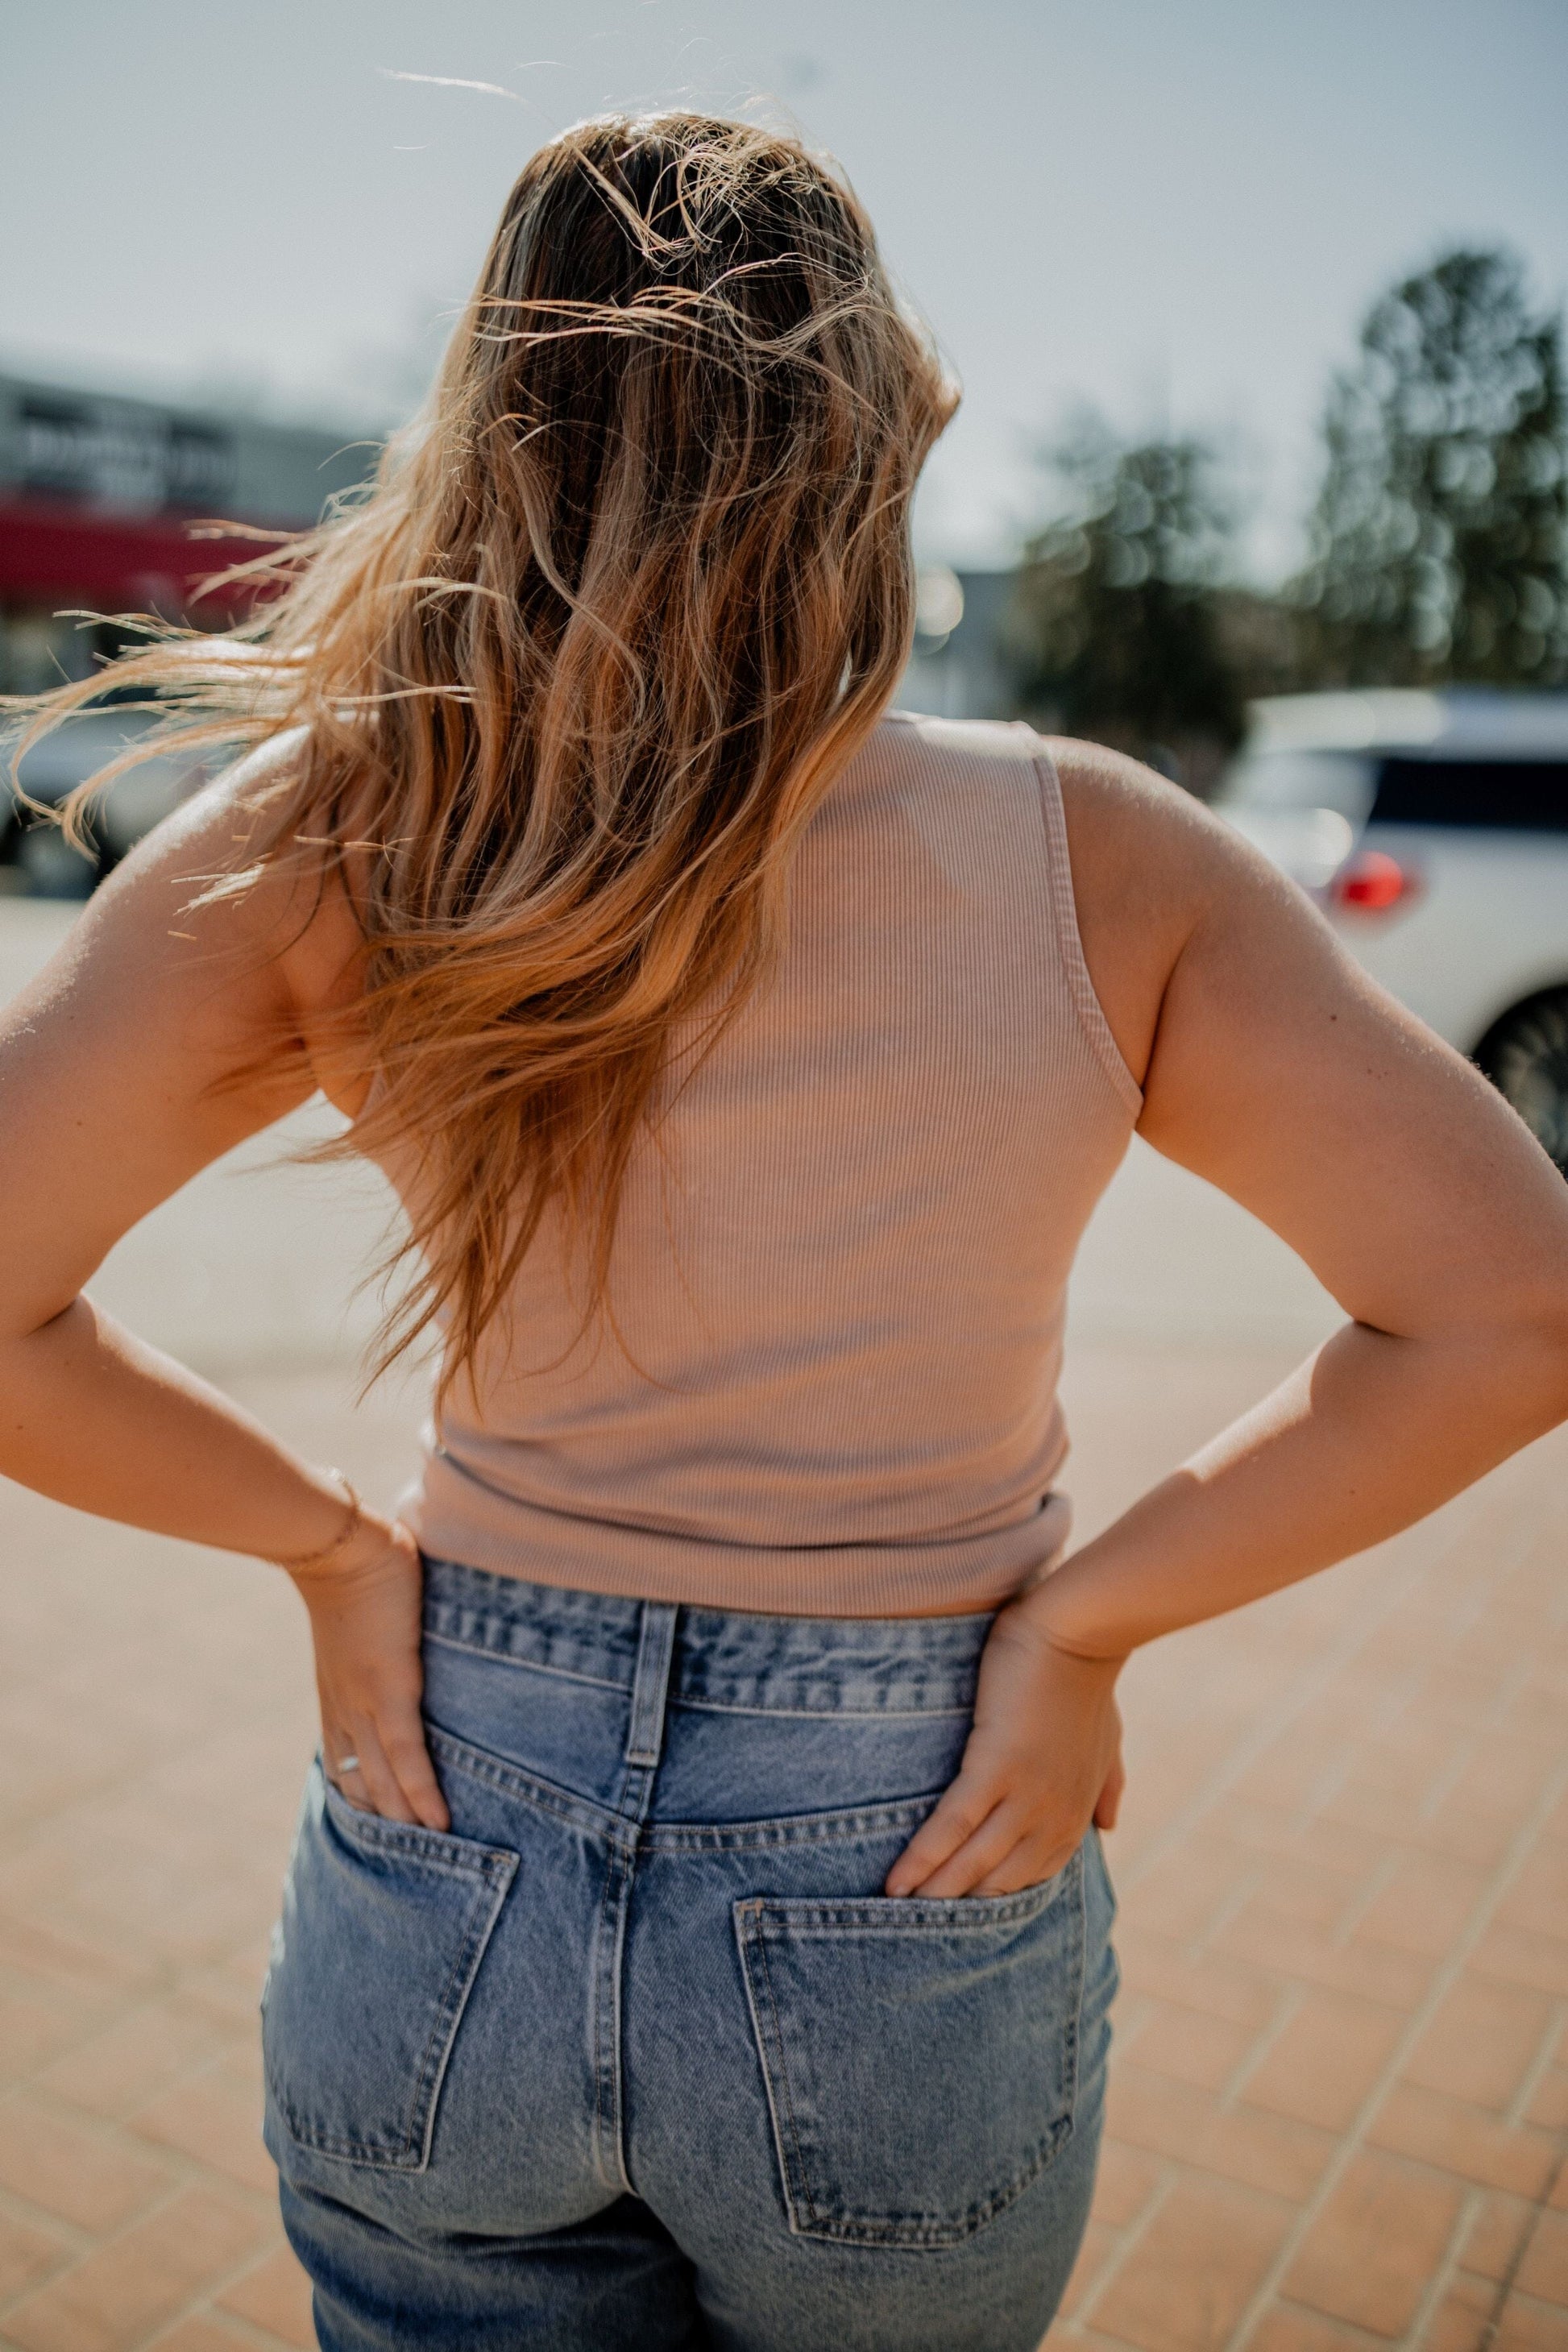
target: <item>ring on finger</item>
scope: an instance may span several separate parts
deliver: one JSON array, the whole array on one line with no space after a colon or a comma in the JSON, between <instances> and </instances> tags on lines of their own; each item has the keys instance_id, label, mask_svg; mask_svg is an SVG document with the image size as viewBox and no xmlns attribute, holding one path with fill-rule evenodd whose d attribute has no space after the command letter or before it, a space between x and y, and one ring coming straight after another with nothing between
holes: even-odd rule
<instances>
[{"instance_id":1,"label":"ring on finger","mask_svg":"<svg viewBox=\"0 0 1568 2352\"><path fill-rule=\"evenodd\" d=\"M350 1753L342 1756L338 1759L337 1771L340 1777L350 1772L359 1771L361 1768L360 1759L356 1754Z\"/></svg>"}]
</instances>

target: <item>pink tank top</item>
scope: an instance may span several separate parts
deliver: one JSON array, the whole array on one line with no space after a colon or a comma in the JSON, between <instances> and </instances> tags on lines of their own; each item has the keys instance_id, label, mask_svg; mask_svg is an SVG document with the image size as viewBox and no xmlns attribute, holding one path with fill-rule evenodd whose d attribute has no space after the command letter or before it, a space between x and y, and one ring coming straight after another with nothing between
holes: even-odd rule
<instances>
[{"instance_id":1,"label":"pink tank top","mask_svg":"<svg viewBox=\"0 0 1568 2352\"><path fill-rule=\"evenodd\" d=\"M1069 1509L1055 1485L1068 1446L1057 1394L1068 1276L1081 1231L1124 1151L1142 1101L1096 997L1079 944L1059 785L1039 740L1026 728L892 715L836 782L807 831L792 874L789 937L780 967L704 1060L675 1057L656 1126L633 1160L615 1238L609 1297L623 1345L601 1319L578 1339L582 1293L548 1219L467 1388L429 1432L422 1478L400 1507L427 1555L553 1584L729 1609L853 1616L994 1607L1060 1552Z\"/></svg>"}]
</instances>

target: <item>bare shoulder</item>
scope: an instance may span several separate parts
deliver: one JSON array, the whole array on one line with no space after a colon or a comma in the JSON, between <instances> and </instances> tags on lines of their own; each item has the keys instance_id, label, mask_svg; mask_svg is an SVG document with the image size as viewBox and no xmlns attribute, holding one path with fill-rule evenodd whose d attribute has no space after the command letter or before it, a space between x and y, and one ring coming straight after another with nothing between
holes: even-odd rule
<instances>
[{"instance_id":1,"label":"bare shoulder","mask_svg":"<svg viewBox=\"0 0 1568 2352\"><path fill-rule=\"evenodd\" d=\"M1514 1290L1527 1296L1542 1251L1561 1249L1568 1197L1546 1157L1483 1077L1371 981L1302 891L1216 817L1132 761L1088 745L1053 744L1067 808L1075 897L1087 961L1114 1033L1144 1092L1139 1131L1158 1150L1231 1193L1299 1252L1349 1313L1383 1330L1411 1331L1481 1297L1486 1313Z\"/></svg>"},{"instance_id":2,"label":"bare shoulder","mask_svg":"<svg viewBox=\"0 0 1568 2352\"><path fill-rule=\"evenodd\" d=\"M298 754L298 743L286 737L237 761L159 824L95 893L65 948L28 993L92 1001L97 1022L111 1002L151 1011L209 1074L276 1061L279 1082L289 1095L311 1091L321 1076L310 1069L312 1032L357 989L363 934L331 861L257 863L259 802Z\"/></svg>"},{"instance_id":3,"label":"bare shoulder","mask_svg":"<svg viewBox=\"0 0 1568 2352\"><path fill-rule=\"evenodd\" d=\"M1078 923L1090 975L1122 1055L1141 1083L1147 1071L1167 986L1188 944L1218 901L1234 896L1237 880L1257 889L1259 865L1224 824L1183 790L1123 753L1071 738L1044 739L1059 778L1066 817Z\"/></svg>"}]
</instances>

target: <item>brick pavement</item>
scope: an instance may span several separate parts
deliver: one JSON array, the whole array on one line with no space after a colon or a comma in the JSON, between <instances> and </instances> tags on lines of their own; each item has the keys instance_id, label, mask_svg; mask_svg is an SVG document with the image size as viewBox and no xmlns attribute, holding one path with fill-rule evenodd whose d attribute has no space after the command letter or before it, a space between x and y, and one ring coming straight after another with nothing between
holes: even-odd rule
<instances>
[{"instance_id":1,"label":"brick pavement","mask_svg":"<svg viewBox=\"0 0 1568 2352\"><path fill-rule=\"evenodd\" d=\"M1568 2341L1568 1579L1567 1439L1560 1433L1394 1543L1232 1619L1173 1638L1132 1663L1126 1680L1131 1801L1115 1845L1124 1979L1104 2170L1091 2231L1052 2341L1165 2352L1329 2352L1390 2343L1443 2352L1545 2352ZM1088 1349L1075 1372L1080 1488L1096 1519L1124 1492L1134 1452L1145 1475L1178 1454L1262 1383L1263 1358Z\"/></svg>"},{"instance_id":2,"label":"brick pavement","mask_svg":"<svg viewBox=\"0 0 1568 2352\"><path fill-rule=\"evenodd\" d=\"M1296 1592L1158 1646L1129 1672L1130 1801L1113 1846L1125 1976L1104 2168L1093 2224L1054 2344L1178 2352L1332 2352L1397 2344L1443 2352L1545 2352L1568 2346L1568 1742L1563 1440L1549 1441L1424 1528ZM279 2239L258 2137L255 2001L310 1722L300 1613L273 1574L80 1520L12 1488L0 1488L0 2344L17 2352L265 2352L312 2343L303 2282ZM1070 1380L1080 1518L1093 1525L1284 1369L1275 1349L1087 1343ZM328 1369L237 1381L247 1402L386 1496L397 1483L413 1409L395 1393L351 1414L347 1375Z\"/></svg>"}]
</instances>

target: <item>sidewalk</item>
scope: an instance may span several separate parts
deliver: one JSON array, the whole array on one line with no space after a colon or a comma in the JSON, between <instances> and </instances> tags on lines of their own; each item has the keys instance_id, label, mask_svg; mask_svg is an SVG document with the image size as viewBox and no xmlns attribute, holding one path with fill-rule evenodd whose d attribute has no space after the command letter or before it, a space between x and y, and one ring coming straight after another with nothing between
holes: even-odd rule
<instances>
[{"instance_id":1,"label":"sidewalk","mask_svg":"<svg viewBox=\"0 0 1568 2352\"><path fill-rule=\"evenodd\" d=\"M1166 2352L1309 2352L1398 2343L1445 2352L1542 2352L1568 2344L1568 1836L1563 1444L1554 1440L1398 1543L1236 1620L1176 1638L1136 1663L1126 1692L1131 1778L1126 1825L1113 1840L1125 1980L1101 2192L1058 2341ZM31 2352L216 2352L312 2343L302 2282L278 2236L258 2120L255 2001L310 1724L302 1622L288 1589L268 1573L99 1527L5 1489L0 1621L0 2342ZM1104 1343L1082 1349L1075 1377L1079 1488L1093 1517L1256 1390L1276 1367L1261 1351L1136 1350ZM406 1444L407 1399L348 1415L342 1377L315 1372L248 1381L245 1401L386 1493Z\"/></svg>"},{"instance_id":2,"label":"sidewalk","mask_svg":"<svg viewBox=\"0 0 1568 2352\"><path fill-rule=\"evenodd\" d=\"M1125 1686L1131 1783L1126 1824L1114 1840L1124 1977L1106 2153L1094 2221L1055 2342L1170 2352L1320 2352L1395 2344L1445 2352L1553 2352L1568 2345L1568 1445L1560 1433L1397 1541L1235 1618L1173 1639L1134 1662ZM1175 1427L1173 1386L1194 1435L1257 1386L1240 1360L1162 1364L1147 1356L1080 1365L1079 1427L1103 1475L1130 1428Z\"/></svg>"}]
</instances>

